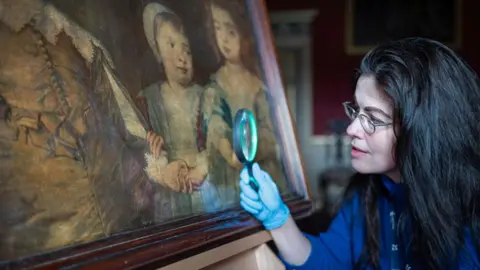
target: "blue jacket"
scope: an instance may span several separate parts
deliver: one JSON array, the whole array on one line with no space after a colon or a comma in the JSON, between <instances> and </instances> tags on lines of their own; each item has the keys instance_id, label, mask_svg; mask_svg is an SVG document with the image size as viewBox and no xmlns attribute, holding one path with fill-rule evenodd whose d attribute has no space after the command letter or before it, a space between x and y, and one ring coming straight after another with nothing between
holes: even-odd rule
<instances>
[{"instance_id":1,"label":"blue jacket","mask_svg":"<svg viewBox=\"0 0 480 270\"><path fill-rule=\"evenodd\" d=\"M284 261L287 269L332 269L336 270L345 269L353 269L353 267L360 257L365 242L364 231L365 226L363 212L363 207L361 206L360 197L357 195L350 200L346 202L332 222L328 231L316 236L305 234L311 243L312 247L311 253L304 265L300 266L290 265ZM389 217L390 207L386 197L379 198L379 211L381 223L380 242L380 265L381 269L390 269L391 231L382 228L390 228L390 221ZM480 269L479 261L476 254L476 250L470 236L470 231L466 229L466 237L465 248L460 254L459 269L465 270ZM386 177L382 177L382 181L393 199L393 206L399 214L404 206L404 196L403 185L396 184ZM413 265L405 269L420 269L420 267Z\"/></svg>"}]
</instances>

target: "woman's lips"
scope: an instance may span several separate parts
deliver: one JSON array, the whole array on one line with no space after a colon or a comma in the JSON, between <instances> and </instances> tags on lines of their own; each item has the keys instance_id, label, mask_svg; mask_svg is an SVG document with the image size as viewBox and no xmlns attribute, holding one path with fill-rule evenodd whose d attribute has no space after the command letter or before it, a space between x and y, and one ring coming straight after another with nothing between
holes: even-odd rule
<instances>
[{"instance_id":1,"label":"woman's lips","mask_svg":"<svg viewBox=\"0 0 480 270\"><path fill-rule=\"evenodd\" d=\"M367 154L368 152L362 150L354 146L352 146L351 154L352 158L359 158Z\"/></svg>"}]
</instances>

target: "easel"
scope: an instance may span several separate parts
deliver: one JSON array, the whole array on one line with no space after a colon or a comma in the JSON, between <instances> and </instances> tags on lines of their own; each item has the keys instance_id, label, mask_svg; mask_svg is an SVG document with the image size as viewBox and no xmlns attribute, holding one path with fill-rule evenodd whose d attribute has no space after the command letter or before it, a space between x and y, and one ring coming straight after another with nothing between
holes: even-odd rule
<instances>
[{"instance_id":1,"label":"easel","mask_svg":"<svg viewBox=\"0 0 480 270\"><path fill-rule=\"evenodd\" d=\"M286 268L271 250L266 243L272 239L270 233L266 231L262 231L252 235L232 242L169 265L159 269L160 270L194 270L198 269L207 270L268 270L283 270Z\"/></svg>"}]
</instances>

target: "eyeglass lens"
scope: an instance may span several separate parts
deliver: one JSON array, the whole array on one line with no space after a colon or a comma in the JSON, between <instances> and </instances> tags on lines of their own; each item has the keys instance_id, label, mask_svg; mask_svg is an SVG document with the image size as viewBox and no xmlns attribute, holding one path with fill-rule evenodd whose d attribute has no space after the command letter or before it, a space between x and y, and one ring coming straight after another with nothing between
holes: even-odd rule
<instances>
[{"instance_id":1,"label":"eyeglass lens","mask_svg":"<svg viewBox=\"0 0 480 270\"><path fill-rule=\"evenodd\" d=\"M355 108L351 107L351 105L346 104L345 107L345 111L348 117L353 121L358 117L363 128L367 133L372 133L375 131L375 127L374 126L370 121L366 115L360 114L359 113Z\"/></svg>"}]
</instances>

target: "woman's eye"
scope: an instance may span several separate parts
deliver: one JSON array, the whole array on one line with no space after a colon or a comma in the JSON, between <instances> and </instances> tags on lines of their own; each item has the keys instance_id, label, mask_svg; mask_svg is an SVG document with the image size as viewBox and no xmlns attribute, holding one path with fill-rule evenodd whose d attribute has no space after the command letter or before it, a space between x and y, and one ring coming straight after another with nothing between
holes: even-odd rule
<instances>
[{"instance_id":1,"label":"woman's eye","mask_svg":"<svg viewBox=\"0 0 480 270\"><path fill-rule=\"evenodd\" d=\"M375 117L370 116L370 120L375 124L385 124L385 123L384 121L379 119Z\"/></svg>"}]
</instances>

